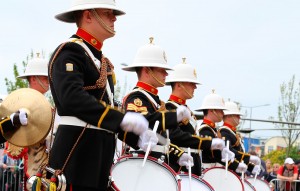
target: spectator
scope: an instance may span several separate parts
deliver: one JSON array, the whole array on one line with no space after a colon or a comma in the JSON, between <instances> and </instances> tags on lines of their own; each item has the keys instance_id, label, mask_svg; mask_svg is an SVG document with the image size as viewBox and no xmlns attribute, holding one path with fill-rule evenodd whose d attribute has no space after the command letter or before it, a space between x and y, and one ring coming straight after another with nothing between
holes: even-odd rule
<instances>
[{"instance_id":1,"label":"spectator","mask_svg":"<svg viewBox=\"0 0 300 191\"><path fill-rule=\"evenodd\" d=\"M265 161L266 165L266 170L268 174L272 172L272 164L270 159L268 159Z\"/></svg>"},{"instance_id":2,"label":"spectator","mask_svg":"<svg viewBox=\"0 0 300 191\"><path fill-rule=\"evenodd\" d=\"M272 184L275 189L273 190L278 191L278 186L277 181L272 181L273 179L277 179L277 173L280 166L280 164L278 163L274 163L272 169L272 170L268 175L266 179L266 180Z\"/></svg>"},{"instance_id":3,"label":"spectator","mask_svg":"<svg viewBox=\"0 0 300 191\"><path fill-rule=\"evenodd\" d=\"M286 158L283 166L280 166L280 167L277 173L277 178L281 180L279 183L280 191L284 191L289 190L296 191L295 188L296 183L290 184L295 180L297 180L298 170L297 166L293 164L295 163L294 162L292 158Z\"/></svg>"}]
</instances>

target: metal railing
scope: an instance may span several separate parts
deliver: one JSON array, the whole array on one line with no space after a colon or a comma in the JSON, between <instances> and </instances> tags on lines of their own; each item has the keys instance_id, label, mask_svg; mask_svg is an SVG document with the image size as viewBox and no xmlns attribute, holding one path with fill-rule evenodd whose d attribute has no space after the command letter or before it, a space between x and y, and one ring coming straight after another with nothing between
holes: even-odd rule
<instances>
[{"instance_id":1,"label":"metal railing","mask_svg":"<svg viewBox=\"0 0 300 191\"><path fill-rule=\"evenodd\" d=\"M295 180L291 182L289 181L277 179L274 179L270 181L269 184L272 185L272 189L275 191L300 191L300 180Z\"/></svg>"},{"instance_id":2,"label":"metal railing","mask_svg":"<svg viewBox=\"0 0 300 191\"><path fill-rule=\"evenodd\" d=\"M24 176L23 167L17 166L8 166L4 169L5 168L0 168L0 191L22 191L24 187Z\"/></svg>"}]
</instances>

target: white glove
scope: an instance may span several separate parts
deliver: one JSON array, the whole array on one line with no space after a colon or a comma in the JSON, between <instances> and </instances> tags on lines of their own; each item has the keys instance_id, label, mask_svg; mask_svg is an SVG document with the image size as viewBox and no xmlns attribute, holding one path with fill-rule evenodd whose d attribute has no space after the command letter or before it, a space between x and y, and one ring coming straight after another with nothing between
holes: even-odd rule
<instances>
[{"instance_id":1,"label":"white glove","mask_svg":"<svg viewBox=\"0 0 300 191\"><path fill-rule=\"evenodd\" d=\"M183 153L180 158L179 157L178 164L181 166L186 166L187 170L189 167L189 162L191 165L191 167L194 166L193 157L192 157L186 153Z\"/></svg>"},{"instance_id":2,"label":"white glove","mask_svg":"<svg viewBox=\"0 0 300 191\"><path fill-rule=\"evenodd\" d=\"M255 173L259 174L261 169L260 170L260 166L259 165L255 165L251 173L253 174L257 174Z\"/></svg>"},{"instance_id":3,"label":"white glove","mask_svg":"<svg viewBox=\"0 0 300 191\"><path fill-rule=\"evenodd\" d=\"M222 151L221 153L222 155L222 159L221 160L222 162L226 162L226 156L228 153L228 161L229 161L233 162L235 157L235 154L231 151L225 147Z\"/></svg>"},{"instance_id":4,"label":"white glove","mask_svg":"<svg viewBox=\"0 0 300 191\"><path fill-rule=\"evenodd\" d=\"M244 174L247 170L247 165L244 163L239 163L239 164L236 170L237 173L241 173L244 172Z\"/></svg>"},{"instance_id":5,"label":"white glove","mask_svg":"<svg viewBox=\"0 0 300 191\"><path fill-rule=\"evenodd\" d=\"M187 119L190 120L191 118L191 113L189 109L185 106L179 105L181 106L178 106L176 111L177 113L177 121L178 123L182 121L183 119Z\"/></svg>"},{"instance_id":6,"label":"white glove","mask_svg":"<svg viewBox=\"0 0 300 191\"><path fill-rule=\"evenodd\" d=\"M261 163L261 161L259 157L252 155L250 155L250 162L254 163L256 165L260 165Z\"/></svg>"},{"instance_id":7,"label":"white glove","mask_svg":"<svg viewBox=\"0 0 300 191\"><path fill-rule=\"evenodd\" d=\"M26 125L28 124L28 120L26 111L23 109L21 109L16 112L11 114L10 117L12 124L17 126L22 125Z\"/></svg>"},{"instance_id":8,"label":"white glove","mask_svg":"<svg viewBox=\"0 0 300 191\"><path fill-rule=\"evenodd\" d=\"M127 112L124 117L120 125L120 126L124 132L125 131L132 132L137 135L140 135L148 129L149 123L148 121L142 114L133 112Z\"/></svg>"},{"instance_id":9,"label":"white glove","mask_svg":"<svg viewBox=\"0 0 300 191\"><path fill-rule=\"evenodd\" d=\"M150 150L152 150L154 146L158 143L158 139L156 135L156 133L155 133L151 130L147 130L144 132L139 136L138 145L145 153L147 150L148 145L150 144Z\"/></svg>"},{"instance_id":10,"label":"white glove","mask_svg":"<svg viewBox=\"0 0 300 191\"><path fill-rule=\"evenodd\" d=\"M212 139L211 148L213 150L223 150L225 147L225 141L222 139L218 138L214 138Z\"/></svg>"}]
</instances>

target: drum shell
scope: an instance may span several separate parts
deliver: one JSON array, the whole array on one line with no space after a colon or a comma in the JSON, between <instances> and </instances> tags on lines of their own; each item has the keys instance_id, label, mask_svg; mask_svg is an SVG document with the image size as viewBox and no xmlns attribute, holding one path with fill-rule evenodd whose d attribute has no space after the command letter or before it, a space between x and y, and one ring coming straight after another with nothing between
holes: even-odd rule
<instances>
[{"instance_id":1,"label":"drum shell","mask_svg":"<svg viewBox=\"0 0 300 191\"><path fill-rule=\"evenodd\" d=\"M117 191L119 190L124 191L135 191L141 190L146 191L150 191L154 190L158 191L173 190L180 191L180 184L179 177L167 164L157 159L150 156L149 155L143 168L142 165L144 159L144 155L138 154L131 154L120 157L116 160L112 166L110 176L110 189Z\"/></svg>"}]
</instances>

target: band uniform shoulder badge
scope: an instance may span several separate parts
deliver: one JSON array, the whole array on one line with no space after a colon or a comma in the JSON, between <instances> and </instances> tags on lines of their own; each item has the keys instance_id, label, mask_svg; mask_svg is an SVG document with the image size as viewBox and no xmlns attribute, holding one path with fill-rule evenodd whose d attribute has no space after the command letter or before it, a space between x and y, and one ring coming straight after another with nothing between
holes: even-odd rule
<instances>
[{"instance_id":1,"label":"band uniform shoulder badge","mask_svg":"<svg viewBox=\"0 0 300 191\"><path fill-rule=\"evenodd\" d=\"M139 98L137 98L134 100L134 104L139 107L142 106L143 103L142 102Z\"/></svg>"},{"instance_id":2,"label":"band uniform shoulder badge","mask_svg":"<svg viewBox=\"0 0 300 191\"><path fill-rule=\"evenodd\" d=\"M73 70L73 64L71 63L66 63L66 71L68 72L72 72Z\"/></svg>"}]
</instances>

